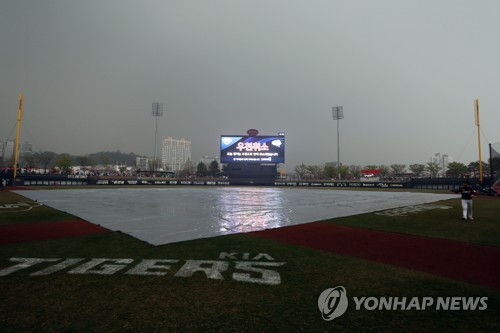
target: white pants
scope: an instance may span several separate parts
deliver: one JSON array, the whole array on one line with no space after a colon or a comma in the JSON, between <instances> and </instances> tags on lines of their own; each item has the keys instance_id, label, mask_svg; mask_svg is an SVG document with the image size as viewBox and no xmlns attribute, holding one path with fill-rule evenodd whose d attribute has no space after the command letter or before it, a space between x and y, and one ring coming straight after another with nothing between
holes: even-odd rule
<instances>
[{"instance_id":1,"label":"white pants","mask_svg":"<svg viewBox=\"0 0 500 333\"><path fill-rule=\"evenodd\" d=\"M470 218L468 219L472 219L472 200L461 199L461 201L463 212L463 218L465 219Z\"/></svg>"}]
</instances>

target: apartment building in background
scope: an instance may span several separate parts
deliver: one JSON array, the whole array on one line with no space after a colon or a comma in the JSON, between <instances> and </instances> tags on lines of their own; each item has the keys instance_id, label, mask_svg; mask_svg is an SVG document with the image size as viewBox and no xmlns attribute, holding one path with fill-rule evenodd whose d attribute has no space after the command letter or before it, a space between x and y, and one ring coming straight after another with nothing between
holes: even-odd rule
<instances>
[{"instance_id":1,"label":"apartment building in background","mask_svg":"<svg viewBox=\"0 0 500 333\"><path fill-rule=\"evenodd\" d=\"M184 170L187 162L191 160L191 141L187 140L183 138L179 139L169 137L162 140L162 147L161 164L163 169L167 171L173 171L178 172Z\"/></svg>"}]
</instances>

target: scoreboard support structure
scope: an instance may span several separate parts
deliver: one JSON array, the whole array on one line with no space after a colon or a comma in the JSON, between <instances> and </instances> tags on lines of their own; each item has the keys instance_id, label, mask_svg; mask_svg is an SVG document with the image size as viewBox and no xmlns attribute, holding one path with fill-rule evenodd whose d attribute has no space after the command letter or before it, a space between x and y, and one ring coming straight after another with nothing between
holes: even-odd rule
<instances>
[{"instance_id":1,"label":"scoreboard support structure","mask_svg":"<svg viewBox=\"0 0 500 333\"><path fill-rule=\"evenodd\" d=\"M226 174L230 183L236 185L273 185L278 175L277 168L277 164L254 164L228 163L226 167Z\"/></svg>"}]
</instances>

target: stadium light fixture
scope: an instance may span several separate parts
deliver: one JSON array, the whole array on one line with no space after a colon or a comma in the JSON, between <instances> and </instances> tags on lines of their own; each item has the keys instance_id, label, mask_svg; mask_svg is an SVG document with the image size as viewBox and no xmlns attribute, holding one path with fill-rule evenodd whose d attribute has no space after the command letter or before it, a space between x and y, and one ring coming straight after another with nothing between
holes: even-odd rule
<instances>
[{"instance_id":1,"label":"stadium light fixture","mask_svg":"<svg viewBox=\"0 0 500 333\"><path fill-rule=\"evenodd\" d=\"M343 111L343 106L334 106L336 107L332 107L332 110L333 120L337 120L337 166L340 166L340 143L339 124L339 120L344 118ZM339 174L339 179L340 177L340 172Z\"/></svg>"},{"instance_id":2,"label":"stadium light fixture","mask_svg":"<svg viewBox=\"0 0 500 333\"><path fill-rule=\"evenodd\" d=\"M157 166L156 166L158 155L158 151L157 147L158 141L158 118L163 116L163 104L161 103L152 103L152 116L155 116L155 134L154 155L154 167L156 171Z\"/></svg>"}]
</instances>

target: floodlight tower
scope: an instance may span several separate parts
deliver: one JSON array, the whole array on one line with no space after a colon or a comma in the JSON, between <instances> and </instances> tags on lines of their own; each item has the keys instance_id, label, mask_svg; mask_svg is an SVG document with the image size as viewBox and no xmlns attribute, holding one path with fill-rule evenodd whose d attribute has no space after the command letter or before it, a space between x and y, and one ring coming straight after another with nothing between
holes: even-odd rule
<instances>
[{"instance_id":1,"label":"floodlight tower","mask_svg":"<svg viewBox=\"0 0 500 333\"><path fill-rule=\"evenodd\" d=\"M343 111L343 106L335 106L337 107L332 107L332 110L333 120L337 120L337 166L340 167L340 146L339 137L340 139L339 130L339 120L344 118ZM340 171L339 173L339 179L340 177Z\"/></svg>"},{"instance_id":2,"label":"floodlight tower","mask_svg":"<svg viewBox=\"0 0 500 333\"><path fill-rule=\"evenodd\" d=\"M158 118L163 116L163 104L161 103L152 103L152 116L155 116L155 134L154 155L154 167L156 171L157 166L156 166L158 155L157 147L158 139Z\"/></svg>"}]
</instances>

